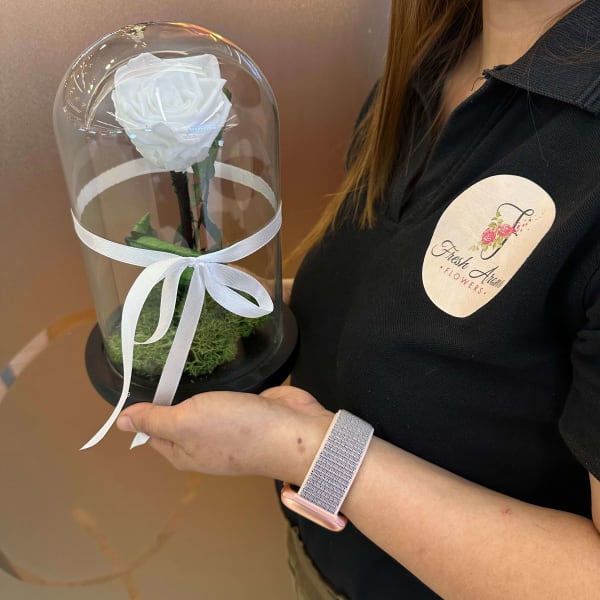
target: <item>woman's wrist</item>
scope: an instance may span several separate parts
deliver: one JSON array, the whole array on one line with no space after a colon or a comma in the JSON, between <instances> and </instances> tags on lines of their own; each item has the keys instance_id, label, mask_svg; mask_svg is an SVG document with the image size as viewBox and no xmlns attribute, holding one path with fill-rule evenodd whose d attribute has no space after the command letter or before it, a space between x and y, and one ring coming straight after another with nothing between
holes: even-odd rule
<instances>
[{"instance_id":1,"label":"woman's wrist","mask_svg":"<svg viewBox=\"0 0 600 600\"><path fill-rule=\"evenodd\" d=\"M269 459L273 464L272 471L275 478L298 486L302 484L327 432L334 415L328 411L324 411L319 415L299 415L290 422L285 424L277 434L278 440L272 448L279 448L282 452L273 452Z\"/></svg>"}]
</instances>

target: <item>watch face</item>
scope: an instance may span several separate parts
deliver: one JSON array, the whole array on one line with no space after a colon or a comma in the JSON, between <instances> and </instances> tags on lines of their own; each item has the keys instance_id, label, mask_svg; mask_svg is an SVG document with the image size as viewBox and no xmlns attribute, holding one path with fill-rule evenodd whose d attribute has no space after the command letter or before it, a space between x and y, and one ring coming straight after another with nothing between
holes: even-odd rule
<instances>
[{"instance_id":1,"label":"watch face","mask_svg":"<svg viewBox=\"0 0 600 600\"><path fill-rule=\"evenodd\" d=\"M330 513L317 505L303 498L285 482L281 492L281 500L284 506L317 524L325 528L335 532L340 531L344 528L347 522L347 518L342 515Z\"/></svg>"}]
</instances>

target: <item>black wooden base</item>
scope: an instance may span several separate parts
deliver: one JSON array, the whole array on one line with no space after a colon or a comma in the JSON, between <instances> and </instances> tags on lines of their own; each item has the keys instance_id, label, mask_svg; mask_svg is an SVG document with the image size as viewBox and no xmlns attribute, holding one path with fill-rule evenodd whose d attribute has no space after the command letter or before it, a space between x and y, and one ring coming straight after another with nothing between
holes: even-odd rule
<instances>
[{"instance_id":1,"label":"black wooden base","mask_svg":"<svg viewBox=\"0 0 600 600\"><path fill-rule=\"evenodd\" d=\"M271 331L255 332L241 342L241 351L237 359L218 368L210 375L190 381L182 378L174 399L175 404L195 394L208 391L225 390L254 393L258 393L270 387L281 384L290 373L295 360L298 340L298 333L295 319L288 306L282 308L283 337L279 346L271 348L273 336ZM89 378L97 392L112 405L116 405L121 394L123 382L122 376L107 358L104 349L102 336L97 323L88 337L85 352L85 363ZM145 382L138 378L131 382L129 398L126 405L153 400L156 382Z\"/></svg>"}]
</instances>

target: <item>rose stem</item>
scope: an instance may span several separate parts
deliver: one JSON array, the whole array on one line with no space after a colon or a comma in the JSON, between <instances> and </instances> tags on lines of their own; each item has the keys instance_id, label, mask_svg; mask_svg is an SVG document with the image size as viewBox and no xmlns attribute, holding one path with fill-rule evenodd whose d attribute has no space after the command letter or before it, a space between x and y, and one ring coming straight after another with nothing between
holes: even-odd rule
<instances>
[{"instance_id":1,"label":"rose stem","mask_svg":"<svg viewBox=\"0 0 600 600\"><path fill-rule=\"evenodd\" d=\"M210 180L214 173L214 165L216 157L216 150L211 149L208 156L200 163L194 163L192 166L196 179L194 186L194 193L199 200L201 210L199 215L198 228L203 225L206 232L213 238L214 243L210 250L219 250L222 246L222 237L221 232L217 225L211 220L208 211L208 196Z\"/></svg>"},{"instance_id":2,"label":"rose stem","mask_svg":"<svg viewBox=\"0 0 600 600\"><path fill-rule=\"evenodd\" d=\"M191 214L190 203L186 173L170 171L171 181L177 197L180 216L181 233L189 248L195 248L195 245Z\"/></svg>"}]
</instances>

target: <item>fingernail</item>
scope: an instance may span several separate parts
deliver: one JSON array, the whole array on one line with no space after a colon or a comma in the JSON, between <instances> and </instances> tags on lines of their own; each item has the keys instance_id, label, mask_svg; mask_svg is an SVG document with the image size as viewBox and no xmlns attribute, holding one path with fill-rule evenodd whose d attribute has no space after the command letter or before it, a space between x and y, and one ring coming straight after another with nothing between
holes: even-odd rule
<instances>
[{"instance_id":1,"label":"fingernail","mask_svg":"<svg viewBox=\"0 0 600 600\"><path fill-rule=\"evenodd\" d=\"M116 424L119 429L123 431L135 432L136 429L132 420L129 416L125 415L118 417Z\"/></svg>"}]
</instances>

